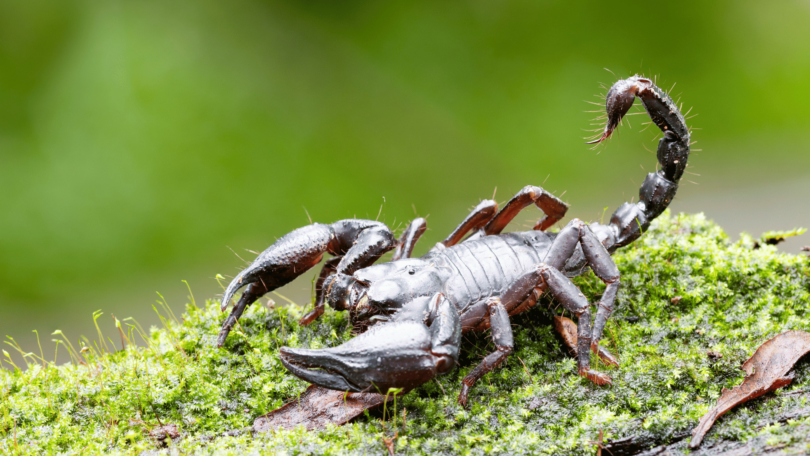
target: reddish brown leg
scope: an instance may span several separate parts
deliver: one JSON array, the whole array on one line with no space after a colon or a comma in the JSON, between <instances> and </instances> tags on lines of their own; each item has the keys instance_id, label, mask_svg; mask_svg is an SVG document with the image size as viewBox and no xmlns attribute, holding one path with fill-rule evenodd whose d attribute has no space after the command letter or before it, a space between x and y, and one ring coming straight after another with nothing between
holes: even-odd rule
<instances>
[{"instance_id":1,"label":"reddish brown leg","mask_svg":"<svg viewBox=\"0 0 810 456\"><path fill-rule=\"evenodd\" d=\"M497 350L490 354L463 379L462 386L458 401L462 406L466 406L468 397L469 390L481 377L494 369L507 358L513 349L513 335L507 310L501 302L500 298L491 298L488 304L491 331L492 339L496 346Z\"/></svg>"},{"instance_id":2,"label":"reddish brown leg","mask_svg":"<svg viewBox=\"0 0 810 456\"><path fill-rule=\"evenodd\" d=\"M476 206L473 210L462 222L445 240L438 243L432 250L440 250L444 248L452 246L460 242L462 238L470 232L474 232L480 229L495 216L497 209L497 203L492 200L484 200Z\"/></svg>"},{"instance_id":3,"label":"reddish brown leg","mask_svg":"<svg viewBox=\"0 0 810 456\"><path fill-rule=\"evenodd\" d=\"M546 214L536 225L533 229L544 231L558 221L563 218L568 208L568 206L556 197L539 187L533 186L526 186L511 199L504 207L484 228L484 234L487 235L499 234L514 218L518 213L533 203Z\"/></svg>"}]
</instances>

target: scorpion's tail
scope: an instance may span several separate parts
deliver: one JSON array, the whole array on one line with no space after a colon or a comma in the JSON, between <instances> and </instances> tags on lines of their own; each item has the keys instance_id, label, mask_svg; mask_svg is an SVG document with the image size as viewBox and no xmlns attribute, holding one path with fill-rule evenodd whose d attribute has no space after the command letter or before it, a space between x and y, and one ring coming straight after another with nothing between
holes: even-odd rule
<instances>
[{"instance_id":1,"label":"scorpion's tail","mask_svg":"<svg viewBox=\"0 0 810 456\"><path fill-rule=\"evenodd\" d=\"M685 170L690 150L690 134L683 115L668 94L654 84L651 80L638 76L634 76L625 80L620 80L613 85L607 95L606 106L608 120L604 130L600 137L590 143L598 143L609 137L633 104L635 97L640 98L649 116L664 134L658 145L657 156L661 169L654 173L649 173L641 186L637 203L625 203L614 212L608 226L591 225L611 252L634 241L646 230L652 220L662 213L672 201L678 188L678 183Z\"/></svg>"}]
</instances>

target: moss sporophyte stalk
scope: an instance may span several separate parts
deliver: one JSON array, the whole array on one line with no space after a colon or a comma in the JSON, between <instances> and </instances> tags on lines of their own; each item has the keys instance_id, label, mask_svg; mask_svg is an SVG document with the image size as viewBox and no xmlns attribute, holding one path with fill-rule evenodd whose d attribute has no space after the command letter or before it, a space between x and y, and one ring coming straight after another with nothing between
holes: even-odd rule
<instances>
[{"instance_id":1,"label":"moss sporophyte stalk","mask_svg":"<svg viewBox=\"0 0 810 456\"><path fill-rule=\"evenodd\" d=\"M548 299L514 319L515 350L507 362L480 381L471 394L469 411L456 404L462 378L494 347L487 333L466 335L459 367L386 405L385 415L375 410L346 425L312 433L299 429L254 435L250 430L253 420L301 394L308 385L284 370L277 353L280 346L315 348L335 346L353 337L345 314L330 311L307 328L297 325L305 307L252 305L222 349L215 346L223 315L213 300L203 305L189 304L181 318L164 314L163 327L147 332L130 319L115 320L121 343L106 338L71 340L72 335L56 334L40 348L9 345L6 351L20 349L28 365L24 371L13 366L9 356L0 377L0 452L7 454L138 454L148 450L179 454L379 454L387 452L386 438L398 454L597 454L601 431L603 443L631 437L647 448L684 438L719 396L721 390L739 384L744 376L739 366L766 340L786 330L810 330L810 261L804 256L781 253L768 244L754 250L750 235L732 243L720 228L701 215L663 214L639 240L613 255L623 277L615 317L609 321L601 344L620 358L620 368L603 366L595 355L591 362L613 377L613 385L600 387L576 374L575 362L552 328L553 315L564 315L560 306ZM724 414L703 442L709 448L714 442L746 442L754 448L804 451L809 420L806 413L778 425L785 412L807 408L810 364L800 360L791 385ZM574 280L593 303L605 286L591 272ZM71 363L56 366L49 359L54 350L70 352ZM173 424L180 436L157 441L168 433L153 432ZM687 450L676 446L673 453Z\"/></svg>"}]
</instances>

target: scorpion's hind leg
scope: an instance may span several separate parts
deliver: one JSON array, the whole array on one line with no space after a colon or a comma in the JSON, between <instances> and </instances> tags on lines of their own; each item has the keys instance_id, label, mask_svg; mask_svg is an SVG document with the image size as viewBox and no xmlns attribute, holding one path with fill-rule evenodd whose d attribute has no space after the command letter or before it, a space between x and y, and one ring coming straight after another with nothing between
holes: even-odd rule
<instances>
[{"instance_id":1,"label":"scorpion's hind leg","mask_svg":"<svg viewBox=\"0 0 810 456\"><path fill-rule=\"evenodd\" d=\"M249 286L230 315L223 324L218 339L218 346L222 346L231 330L245 309L263 295L289 283L320 262L325 253L342 257L334 269L334 275L352 275L356 270L369 265L395 246L395 240L389 228L380 222L356 219L338 221L330 225L314 224L293 231L279 239L261 254L245 269L236 276L226 289L221 304L221 310L225 310L233 297L241 287ZM308 315L310 321L320 315L315 308L316 315ZM326 265L331 274L332 263Z\"/></svg>"},{"instance_id":2,"label":"scorpion's hind leg","mask_svg":"<svg viewBox=\"0 0 810 456\"><path fill-rule=\"evenodd\" d=\"M540 271L545 282L554 297L575 314L579 316L577 344L577 354L580 374L599 384L610 383L610 377L590 369L589 350L601 355L609 364L619 364L614 358L605 356L604 350L599 350L598 344L607 320L612 312L617 292L620 285L620 273L607 250L586 224L575 218L559 233L545 259ZM582 251L587 262L598 278L606 284L606 288L600 300L596 304L598 308L593 328L591 328L590 304L578 288L561 272L567 260L571 258L578 244L582 246Z\"/></svg>"},{"instance_id":3,"label":"scorpion's hind leg","mask_svg":"<svg viewBox=\"0 0 810 456\"><path fill-rule=\"evenodd\" d=\"M555 196L540 187L529 185L522 189L511 199L507 203L495 217L487 223L483 230L483 235L493 235L500 234L505 227L509 224L520 211L533 204L543 211L544 217L538 221L534 228L536 230L544 231L563 218L568 209L568 205Z\"/></svg>"},{"instance_id":4,"label":"scorpion's hind leg","mask_svg":"<svg viewBox=\"0 0 810 456\"><path fill-rule=\"evenodd\" d=\"M496 202L492 200L484 200L479 203L463 221L448 235L446 239L436 244L430 251L437 251L457 244L469 233L473 232L473 235L479 231L495 216L498 211L498 206Z\"/></svg>"},{"instance_id":5,"label":"scorpion's hind leg","mask_svg":"<svg viewBox=\"0 0 810 456\"><path fill-rule=\"evenodd\" d=\"M483 200L446 239L435 246L432 250L438 250L458 244L466 234L472 233L466 240L473 240L484 236L500 234L505 227L509 224L520 211L533 204L544 212L544 217L537 222L534 229L544 231L558 221L563 218L569 206L552 194L539 187L528 185L515 194L499 212L495 200Z\"/></svg>"},{"instance_id":6,"label":"scorpion's hind leg","mask_svg":"<svg viewBox=\"0 0 810 456\"><path fill-rule=\"evenodd\" d=\"M417 298L392 317L391 321L374 325L367 331L337 347L324 349L300 349L285 347L280 348L281 361L290 372L306 381L331 389L356 392L371 390L385 394L389 388L412 389L453 368L457 362L461 333L459 314L455 307L440 293L432 297Z\"/></svg>"}]
</instances>

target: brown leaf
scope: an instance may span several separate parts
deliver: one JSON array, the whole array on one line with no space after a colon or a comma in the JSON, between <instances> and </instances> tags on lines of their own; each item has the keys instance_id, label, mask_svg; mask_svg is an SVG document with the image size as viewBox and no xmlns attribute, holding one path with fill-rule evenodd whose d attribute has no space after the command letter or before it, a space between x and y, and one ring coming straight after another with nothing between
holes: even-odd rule
<instances>
[{"instance_id":1,"label":"brown leaf","mask_svg":"<svg viewBox=\"0 0 810 456\"><path fill-rule=\"evenodd\" d=\"M253 428L255 432L266 432L279 429L293 429L297 426L302 425L308 430L324 429L328 423L341 425L360 415L366 410L379 406L385 402L385 396L375 393L347 393L336 391L313 385L310 385L304 393L298 398L280 408L258 418L254 421ZM392 400L394 396L390 395L387 400Z\"/></svg>"},{"instance_id":2,"label":"brown leaf","mask_svg":"<svg viewBox=\"0 0 810 456\"><path fill-rule=\"evenodd\" d=\"M577 342L577 325L571 320L565 317L555 316L553 318L553 324L556 331L561 335L566 346L570 349L572 354L576 354Z\"/></svg>"},{"instance_id":3,"label":"brown leaf","mask_svg":"<svg viewBox=\"0 0 810 456\"><path fill-rule=\"evenodd\" d=\"M561 335L564 342L570 350L572 355L576 357L577 347L577 335L578 327L573 321L568 318L554 315L553 320L553 324L556 331ZM605 364L614 365L618 365L618 362L613 355L604 348L600 346L598 348L598 355Z\"/></svg>"},{"instance_id":4,"label":"brown leaf","mask_svg":"<svg viewBox=\"0 0 810 456\"><path fill-rule=\"evenodd\" d=\"M715 361L716 361L723 358L723 355L719 352L711 350L710 350L706 352L710 360Z\"/></svg>"},{"instance_id":5,"label":"brown leaf","mask_svg":"<svg viewBox=\"0 0 810 456\"><path fill-rule=\"evenodd\" d=\"M705 435L717 419L732 408L740 404L787 385L792 381L792 375L787 375L797 361L810 350L810 333L799 331L789 331L776 336L762 344L751 357L741 366L747 375L742 384L730 390L723 389L721 396L714 407L702 417L692 434L693 436L689 446L694 449L699 446Z\"/></svg>"},{"instance_id":6,"label":"brown leaf","mask_svg":"<svg viewBox=\"0 0 810 456\"><path fill-rule=\"evenodd\" d=\"M149 432L149 436L153 438L161 445L165 445L167 438L172 439L178 438L180 435L178 428L175 424L168 424L164 425L161 425L154 428Z\"/></svg>"}]
</instances>

